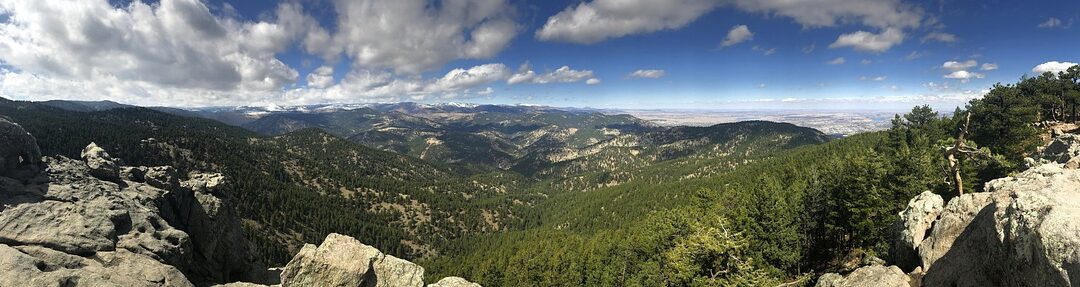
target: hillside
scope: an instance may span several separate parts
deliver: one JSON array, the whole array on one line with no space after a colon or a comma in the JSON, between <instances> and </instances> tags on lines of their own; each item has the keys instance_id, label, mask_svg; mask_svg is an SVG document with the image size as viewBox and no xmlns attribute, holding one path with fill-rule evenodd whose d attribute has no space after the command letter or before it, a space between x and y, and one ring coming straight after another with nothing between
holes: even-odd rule
<instances>
[{"instance_id":1,"label":"hillside","mask_svg":"<svg viewBox=\"0 0 1080 287\"><path fill-rule=\"evenodd\" d=\"M225 194L235 202L251 240L270 262L282 262L304 242L316 242L332 231L352 236L402 258L425 258L439 255L454 239L477 234L523 229L539 224L537 206L562 189L552 190L543 187L565 178L550 171L531 173L558 180L539 180L533 175L495 169L486 172L457 165L447 165L369 148L314 127L301 128L273 137L261 136L239 128L208 120L177 116L143 108L117 107L88 111L73 111L36 103L5 101L0 105L0 113L22 124L32 133L37 134L44 154L75 157L80 147L95 141L132 165L174 165L181 174L191 170L217 171L237 180ZM793 126L765 123L740 123L688 130L672 129L670 134L658 130L640 137L650 145L633 147L642 151L635 165L596 164L599 157L583 157L573 162L589 167L569 170L559 166L544 167L565 174L585 174L572 180L592 185L600 184L595 174L624 174L653 163L668 162L679 164L676 159L693 159L689 155L699 154L703 158L729 158L732 162L763 157L771 152L819 142L818 132ZM535 125L535 115L527 113L513 125L503 125L504 131ZM486 119L458 130L482 130L501 120L485 114ZM351 110L354 119L368 117L371 110ZM507 118L516 110L485 108L507 113L496 116ZM602 184L615 185L609 179ZM414 122L431 122L417 118Z\"/></svg>"}]
</instances>

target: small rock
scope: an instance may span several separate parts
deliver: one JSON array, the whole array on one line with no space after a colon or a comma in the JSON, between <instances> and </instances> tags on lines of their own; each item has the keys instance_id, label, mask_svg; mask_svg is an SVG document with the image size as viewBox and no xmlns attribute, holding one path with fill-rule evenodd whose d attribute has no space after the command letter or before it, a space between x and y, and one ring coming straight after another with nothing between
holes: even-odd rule
<instances>
[{"instance_id":1,"label":"small rock","mask_svg":"<svg viewBox=\"0 0 1080 287\"><path fill-rule=\"evenodd\" d=\"M81 156L85 161L90 170L91 175L103 180L115 182L121 180L120 175L120 168L118 163L103 149L94 143L92 142L81 152Z\"/></svg>"},{"instance_id":2,"label":"small rock","mask_svg":"<svg viewBox=\"0 0 1080 287\"><path fill-rule=\"evenodd\" d=\"M159 166L157 167L150 167L146 168L145 178L145 182L150 185L165 190L174 190L180 186L176 170L170 166Z\"/></svg>"},{"instance_id":3,"label":"small rock","mask_svg":"<svg viewBox=\"0 0 1080 287\"><path fill-rule=\"evenodd\" d=\"M451 277L446 277L432 284L428 284L427 287L482 287L480 284L474 283L459 277Z\"/></svg>"},{"instance_id":4,"label":"small rock","mask_svg":"<svg viewBox=\"0 0 1080 287\"><path fill-rule=\"evenodd\" d=\"M189 174L189 180L184 181L181 185L196 192L216 194L217 190L226 183L225 176L219 173L209 173L193 172Z\"/></svg>"},{"instance_id":5,"label":"small rock","mask_svg":"<svg viewBox=\"0 0 1080 287\"><path fill-rule=\"evenodd\" d=\"M1072 169L1074 170L1080 168L1080 156L1075 156L1069 160L1064 164L1064 168L1068 169Z\"/></svg>"},{"instance_id":6,"label":"small rock","mask_svg":"<svg viewBox=\"0 0 1080 287\"><path fill-rule=\"evenodd\" d=\"M869 286L892 287L910 287L909 282L910 278L897 266L892 266L872 265L859 268L844 277L834 273L823 274L818 280L817 287L860 287Z\"/></svg>"}]
</instances>

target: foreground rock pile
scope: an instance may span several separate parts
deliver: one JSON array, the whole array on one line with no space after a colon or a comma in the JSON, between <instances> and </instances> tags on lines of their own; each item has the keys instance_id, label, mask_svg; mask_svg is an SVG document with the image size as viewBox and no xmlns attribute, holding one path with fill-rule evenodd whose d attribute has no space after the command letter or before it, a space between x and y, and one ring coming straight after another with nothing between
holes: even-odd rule
<instances>
[{"instance_id":1,"label":"foreground rock pile","mask_svg":"<svg viewBox=\"0 0 1080 287\"><path fill-rule=\"evenodd\" d=\"M927 191L911 200L907 209L901 213L891 251L889 263L896 266L869 266L861 268L846 276L827 274L819 279L818 286L1067 286L1080 285L1080 171L1070 163L1080 160L1080 137L1068 134L1057 137L1039 156L1040 160L1029 160L1030 168L1015 175L987 182L986 192L967 194L952 199L945 205L940 196ZM896 276L907 272L907 276Z\"/></svg>"},{"instance_id":2,"label":"foreground rock pile","mask_svg":"<svg viewBox=\"0 0 1080 287\"><path fill-rule=\"evenodd\" d=\"M0 117L0 208L0 286L206 286L228 282L256 282L252 283L230 283L224 286L264 286L256 283L290 286L423 286L423 268L410 262L385 254L350 237L331 233L320 246L306 245L282 271L279 278L263 266L242 233L238 218L221 198L221 190L228 182L222 174L193 172L182 177L173 167L124 166L93 142L81 152L82 160L59 157L42 159L32 136L16 124ZM429 286L480 286L456 277L449 277Z\"/></svg>"},{"instance_id":3,"label":"foreground rock pile","mask_svg":"<svg viewBox=\"0 0 1080 287\"><path fill-rule=\"evenodd\" d=\"M0 176L0 244L0 286L65 286L75 284L89 286L176 286L205 285L209 283L258 279L265 270L241 234L238 220L214 193L222 182L209 180L222 177L216 174L194 174L184 181L169 167L123 167L124 172L108 154L92 143L84 152L85 161L62 158L45 158L48 171L27 182ZM165 170L152 176L139 172L143 170Z\"/></svg>"}]
</instances>

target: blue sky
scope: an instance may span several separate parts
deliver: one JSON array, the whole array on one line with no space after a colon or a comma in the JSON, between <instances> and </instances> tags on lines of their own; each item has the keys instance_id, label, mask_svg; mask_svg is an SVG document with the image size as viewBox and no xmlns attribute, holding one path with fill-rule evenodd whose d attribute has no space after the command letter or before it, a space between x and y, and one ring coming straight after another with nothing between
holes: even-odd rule
<instances>
[{"instance_id":1,"label":"blue sky","mask_svg":"<svg viewBox=\"0 0 1080 287\"><path fill-rule=\"evenodd\" d=\"M0 2L0 58L0 96L34 100L53 99L112 100L134 104L184 106L390 102L395 101L491 103L613 108L804 109L904 109L923 102L945 109L979 96L996 82L1014 82L1021 76L1063 67L1078 61L1080 1L976 1L820 0L811 1L749 0L676 0L506 1L502 0L402 1L217 1L173 0L146 2L112 1L32 1L4 0Z\"/></svg>"}]
</instances>

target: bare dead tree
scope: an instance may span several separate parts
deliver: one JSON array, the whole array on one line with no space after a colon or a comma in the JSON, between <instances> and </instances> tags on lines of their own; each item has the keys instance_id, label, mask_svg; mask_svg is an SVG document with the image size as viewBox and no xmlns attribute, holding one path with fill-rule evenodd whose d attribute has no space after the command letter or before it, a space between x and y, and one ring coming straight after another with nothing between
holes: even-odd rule
<instances>
[{"instance_id":1,"label":"bare dead tree","mask_svg":"<svg viewBox=\"0 0 1080 287\"><path fill-rule=\"evenodd\" d=\"M963 195L963 182L958 155L978 154L982 155L983 153L977 149L966 145L965 140L967 135L970 122L971 113L969 110L965 116L965 120L963 124L959 129L955 143L951 146L943 147L944 151L944 156L949 166L950 172L954 182L957 195Z\"/></svg>"}]
</instances>

